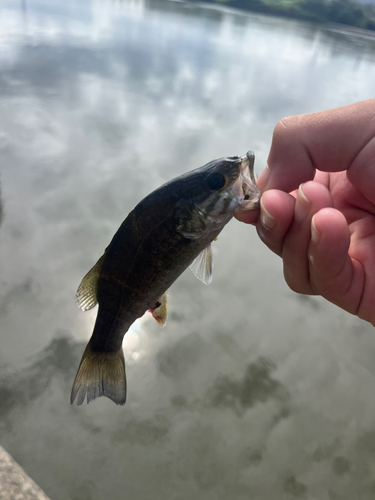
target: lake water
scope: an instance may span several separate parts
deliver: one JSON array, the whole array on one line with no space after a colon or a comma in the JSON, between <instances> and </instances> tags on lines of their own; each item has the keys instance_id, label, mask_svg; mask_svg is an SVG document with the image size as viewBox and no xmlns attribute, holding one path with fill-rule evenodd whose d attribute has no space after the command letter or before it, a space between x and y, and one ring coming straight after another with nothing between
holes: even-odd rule
<instances>
[{"instance_id":1,"label":"lake water","mask_svg":"<svg viewBox=\"0 0 375 500\"><path fill-rule=\"evenodd\" d=\"M214 246L214 281L207 288L188 271L170 288L168 325L162 331L149 315L137 322L123 340L128 380L128 401L122 408L103 398L78 408L69 405L70 390L84 346L92 332L96 310L83 313L75 306L74 295L81 278L100 256L123 219L139 200L168 179L219 157L255 151L258 174L265 165L274 126L283 116L335 107L375 96L375 37L370 33L318 26L274 18L170 2L142 1L3 0L0 7L0 162L3 220L0 230L0 442L54 500L146 499L259 500L369 500L375 498L375 335L372 327L318 298L295 295L283 282L281 261L260 242L253 228L232 220Z\"/></svg>"}]
</instances>

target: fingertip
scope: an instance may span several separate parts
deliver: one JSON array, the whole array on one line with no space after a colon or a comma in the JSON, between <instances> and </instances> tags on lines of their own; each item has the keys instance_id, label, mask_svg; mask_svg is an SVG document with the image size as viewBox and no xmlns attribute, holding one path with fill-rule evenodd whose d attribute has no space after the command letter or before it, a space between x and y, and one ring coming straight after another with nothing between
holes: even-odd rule
<instances>
[{"instance_id":1,"label":"fingertip","mask_svg":"<svg viewBox=\"0 0 375 500\"><path fill-rule=\"evenodd\" d=\"M272 220L272 228L275 224L273 222L284 221L288 220L288 226L293 217L295 201L294 197L282 191L272 189L267 191L262 195L260 207L261 209L261 218Z\"/></svg>"},{"instance_id":2,"label":"fingertip","mask_svg":"<svg viewBox=\"0 0 375 500\"><path fill-rule=\"evenodd\" d=\"M266 190L271 174L268 164L263 171L261 173L257 179L256 183L258 188L262 193Z\"/></svg>"},{"instance_id":3,"label":"fingertip","mask_svg":"<svg viewBox=\"0 0 375 500\"><path fill-rule=\"evenodd\" d=\"M292 196L284 192L276 190L269 190L264 193L261 199L260 214L257 225L257 232L262 241L274 252L279 255L282 253L283 241L293 219L295 200Z\"/></svg>"},{"instance_id":4,"label":"fingertip","mask_svg":"<svg viewBox=\"0 0 375 500\"><path fill-rule=\"evenodd\" d=\"M316 228L311 221L314 214L327 207L332 205L332 200L329 192L326 187L315 182L306 182L299 187L295 201L293 213L293 221L286 235L283 248L284 274L287 283L291 289L300 293L315 293L317 289L313 289L309 277L310 273L309 268L315 263L310 260L316 258L316 252L308 253L309 247L312 246L312 238L319 239L319 228Z\"/></svg>"},{"instance_id":5,"label":"fingertip","mask_svg":"<svg viewBox=\"0 0 375 500\"><path fill-rule=\"evenodd\" d=\"M259 217L259 209L253 209L251 210L245 211L243 212L235 213L234 216L237 220L246 224L250 224L255 225Z\"/></svg>"},{"instance_id":6,"label":"fingertip","mask_svg":"<svg viewBox=\"0 0 375 500\"><path fill-rule=\"evenodd\" d=\"M311 235L313 242L317 242L324 235L325 238L329 238L330 243L341 242L343 237L348 244L350 237L348 224L344 215L336 209L331 207L327 207L320 210L312 217L311 226Z\"/></svg>"},{"instance_id":7,"label":"fingertip","mask_svg":"<svg viewBox=\"0 0 375 500\"><path fill-rule=\"evenodd\" d=\"M269 213L269 212L265 206L262 198L261 197L260 204L260 219L263 226L267 229L272 229L276 224L276 217L275 217Z\"/></svg>"},{"instance_id":8,"label":"fingertip","mask_svg":"<svg viewBox=\"0 0 375 500\"><path fill-rule=\"evenodd\" d=\"M312 217L311 224L311 242L309 246L308 253L310 265L310 275L311 283L318 292L330 300L338 296L344 292L349 285L351 277L351 267L348 252L350 241L350 234L347 222L343 214L334 208L323 208Z\"/></svg>"}]
</instances>

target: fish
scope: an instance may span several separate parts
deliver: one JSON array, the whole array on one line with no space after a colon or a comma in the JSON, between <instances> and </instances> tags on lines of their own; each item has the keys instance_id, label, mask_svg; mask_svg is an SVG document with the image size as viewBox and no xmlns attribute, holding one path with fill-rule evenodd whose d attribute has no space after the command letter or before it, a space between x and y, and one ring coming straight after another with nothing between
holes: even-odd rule
<instances>
[{"instance_id":1,"label":"fish","mask_svg":"<svg viewBox=\"0 0 375 500\"><path fill-rule=\"evenodd\" d=\"M130 212L97 262L84 277L77 290L76 303L85 312L99 304L97 316L92 335L84 351L71 391L71 404L81 405L86 399L87 403L104 395L118 405L125 405L127 390L124 356L122 346L124 336L135 320L149 310L160 326L165 326L167 318L167 296L169 287L189 266L197 278L207 285L211 282L213 269L211 244L236 213L259 208L260 193L256 185L254 170L255 154L249 150L244 157L236 156L219 158L175 178L158 188L147 196Z\"/></svg>"}]
</instances>

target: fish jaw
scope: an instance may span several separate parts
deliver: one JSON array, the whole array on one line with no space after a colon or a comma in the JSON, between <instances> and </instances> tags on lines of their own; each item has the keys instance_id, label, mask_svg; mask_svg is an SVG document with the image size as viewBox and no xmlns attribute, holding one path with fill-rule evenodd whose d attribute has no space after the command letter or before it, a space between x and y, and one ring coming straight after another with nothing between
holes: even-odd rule
<instances>
[{"instance_id":1,"label":"fish jaw","mask_svg":"<svg viewBox=\"0 0 375 500\"><path fill-rule=\"evenodd\" d=\"M260 202L261 194L256 184L256 179L254 173L254 166L255 156L252 151L248 151L245 156L241 158L240 173L237 180L232 187L233 193L238 202L238 206L235 208L234 213L238 213L259 208Z\"/></svg>"}]
</instances>

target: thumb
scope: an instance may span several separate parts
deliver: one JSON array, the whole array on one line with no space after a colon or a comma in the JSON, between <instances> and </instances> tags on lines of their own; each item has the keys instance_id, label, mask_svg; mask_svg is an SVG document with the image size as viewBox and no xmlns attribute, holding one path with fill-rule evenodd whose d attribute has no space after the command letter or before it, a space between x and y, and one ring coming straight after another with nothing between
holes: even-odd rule
<instances>
[{"instance_id":1,"label":"thumb","mask_svg":"<svg viewBox=\"0 0 375 500\"><path fill-rule=\"evenodd\" d=\"M350 169L350 181L358 183L369 191L365 181L365 170L361 171L364 165L371 170L371 153L373 159L375 135L375 98L347 106L331 110L315 113L284 118L275 127L271 148L268 159L268 168L260 176L257 183L262 192L269 189L277 189L290 192L298 187L302 183L313 179L316 169L327 172L336 172ZM371 173L375 179L375 172Z\"/></svg>"}]
</instances>

